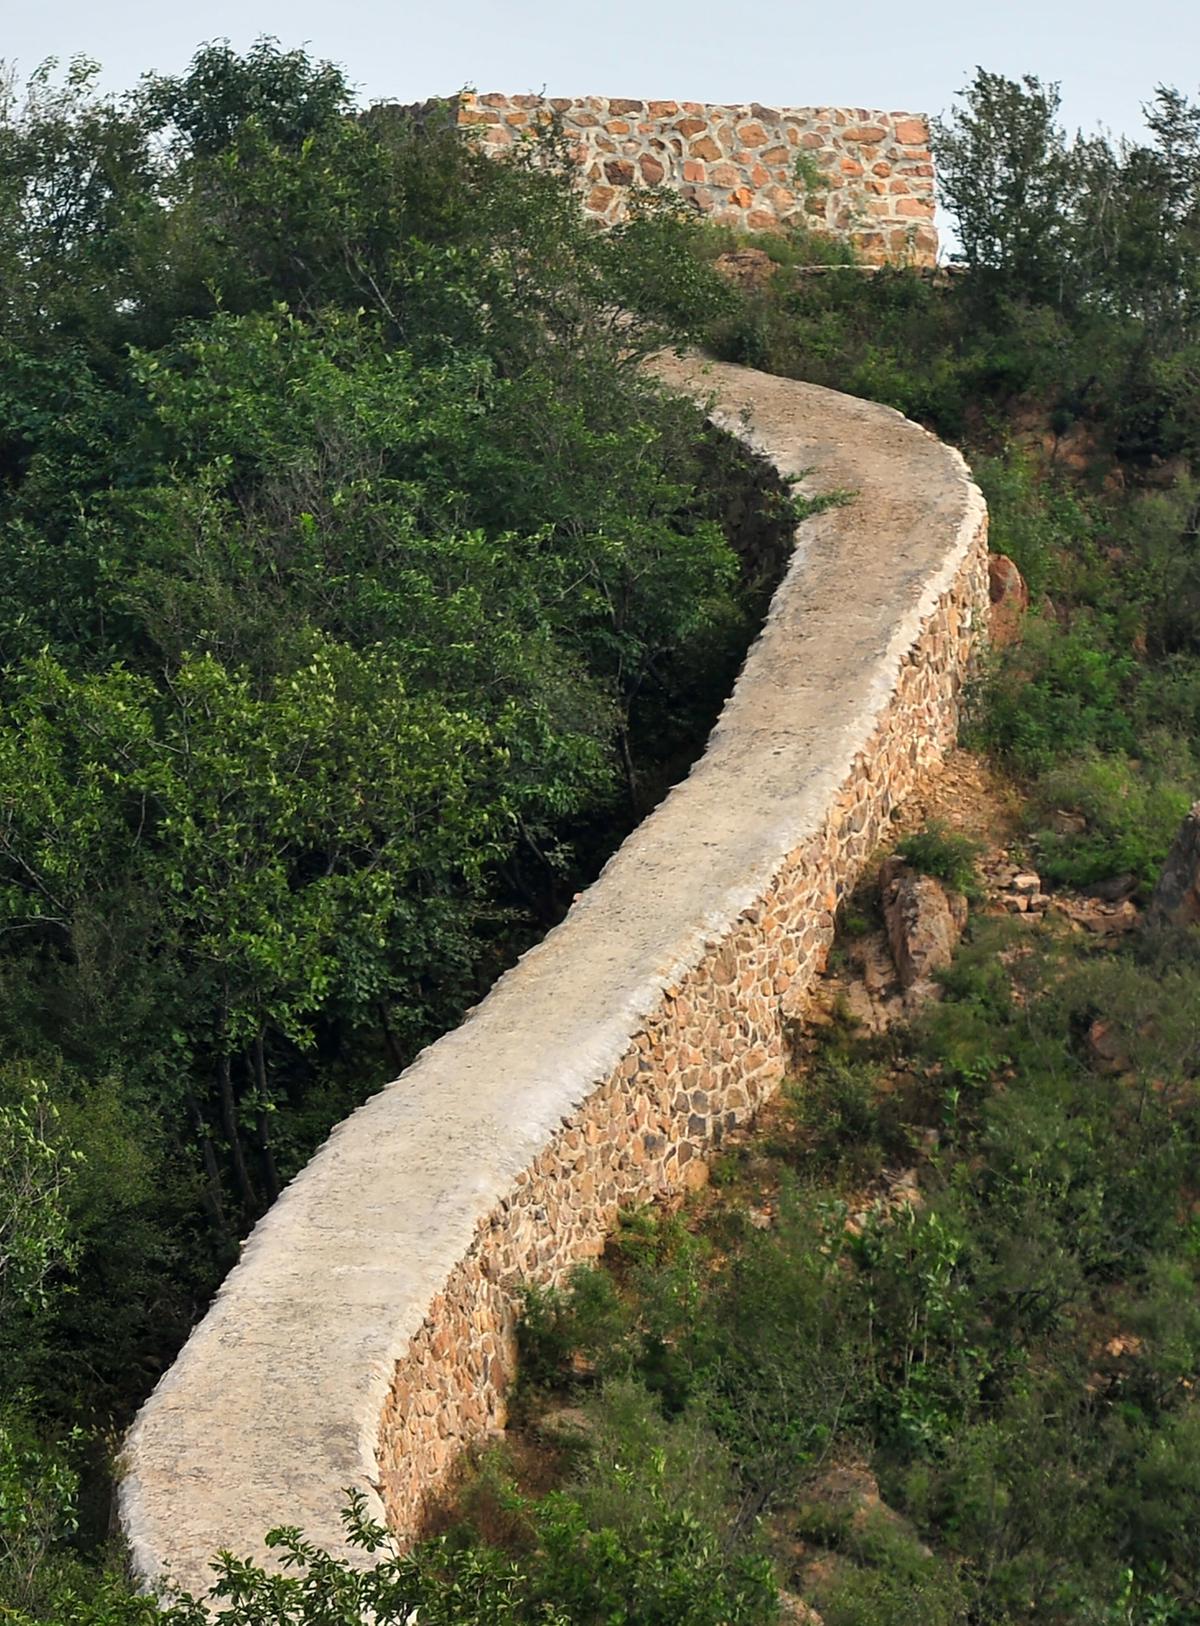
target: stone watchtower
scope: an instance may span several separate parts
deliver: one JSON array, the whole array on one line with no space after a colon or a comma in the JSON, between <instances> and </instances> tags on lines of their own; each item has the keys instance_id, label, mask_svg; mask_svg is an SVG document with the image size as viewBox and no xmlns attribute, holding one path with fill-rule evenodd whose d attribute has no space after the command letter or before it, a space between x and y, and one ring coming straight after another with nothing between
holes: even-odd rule
<instances>
[{"instance_id":1,"label":"stone watchtower","mask_svg":"<svg viewBox=\"0 0 1200 1626\"><path fill-rule=\"evenodd\" d=\"M633 187L668 186L716 222L749 231L771 231L795 225L849 241L868 263L899 262L927 266L935 264L934 177L927 120L923 115L829 108L803 109L596 97L572 99L468 93L450 99L449 110L458 125L474 134L489 152L500 154L544 122L557 117L586 180L584 212L605 225L622 220Z\"/></svg>"}]
</instances>

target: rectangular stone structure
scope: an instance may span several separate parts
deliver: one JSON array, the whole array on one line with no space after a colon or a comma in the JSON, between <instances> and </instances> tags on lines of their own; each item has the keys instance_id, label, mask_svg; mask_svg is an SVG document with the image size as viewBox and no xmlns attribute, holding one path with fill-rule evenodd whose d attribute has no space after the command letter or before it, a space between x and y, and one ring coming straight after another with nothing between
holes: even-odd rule
<instances>
[{"instance_id":1,"label":"rectangular stone structure","mask_svg":"<svg viewBox=\"0 0 1200 1626\"><path fill-rule=\"evenodd\" d=\"M581 171L581 199L586 216L607 227L625 220L635 188L667 187L715 222L741 230L775 232L798 226L849 242L864 262L933 266L937 258L934 180L928 121L924 115L850 108L774 108L757 103L730 105L593 96L569 98L465 92L446 103L451 117L491 154L502 155L556 120Z\"/></svg>"}]
</instances>

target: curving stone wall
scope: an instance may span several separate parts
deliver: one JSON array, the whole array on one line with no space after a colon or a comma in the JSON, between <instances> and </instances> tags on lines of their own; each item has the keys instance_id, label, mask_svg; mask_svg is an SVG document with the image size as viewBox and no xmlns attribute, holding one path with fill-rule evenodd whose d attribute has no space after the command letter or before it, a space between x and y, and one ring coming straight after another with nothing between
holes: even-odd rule
<instances>
[{"instance_id":1,"label":"curving stone wall","mask_svg":"<svg viewBox=\"0 0 1200 1626\"><path fill-rule=\"evenodd\" d=\"M505 975L471 1017L343 1123L257 1227L212 1307L142 1411L127 1444L120 1510L135 1569L150 1586L205 1587L209 1556L222 1546L262 1556L261 1533L285 1521L343 1553L338 1513L345 1486L369 1487L371 1507L405 1535L465 1444L502 1425L513 1367L514 1289L521 1280L552 1281L600 1249L620 1207L697 1183L706 1154L777 1087L785 1067L785 1035L830 947L834 910L886 830L890 814L954 739L962 686L987 606L986 509L959 455L890 409L743 369L669 357L654 363L664 383L714 398L713 416L813 491L852 490L853 500L803 523L789 570L702 759L622 847L562 923Z\"/></svg>"},{"instance_id":2,"label":"curving stone wall","mask_svg":"<svg viewBox=\"0 0 1200 1626\"><path fill-rule=\"evenodd\" d=\"M449 104L456 122L476 135L489 153L504 153L540 124L557 117L583 175L583 210L593 219L611 226L625 217L632 187L668 186L719 223L750 231L773 231L794 223L851 241L867 262L900 261L922 266L936 263L934 176L927 119L923 115L838 108L802 109L595 97L574 99L464 93Z\"/></svg>"}]
</instances>

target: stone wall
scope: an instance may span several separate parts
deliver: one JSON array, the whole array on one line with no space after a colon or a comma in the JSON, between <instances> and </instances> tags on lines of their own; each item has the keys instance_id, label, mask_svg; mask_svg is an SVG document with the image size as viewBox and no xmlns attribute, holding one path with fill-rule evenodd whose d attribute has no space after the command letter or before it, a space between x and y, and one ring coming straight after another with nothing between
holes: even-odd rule
<instances>
[{"instance_id":1,"label":"stone wall","mask_svg":"<svg viewBox=\"0 0 1200 1626\"><path fill-rule=\"evenodd\" d=\"M866 260L933 265L938 242L934 225L934 178L927 119L922 115L854 109L776 109L757 104L726 106L688 102L592 97L573 99L467 93L451 103L457 122L477 135L489 152L504 152L556 116L582 172L584 212L608 225L624 218L632 187L667 186L719 222L742 230L771 231L796 223L852 242Z\"/></svg>"},{"instance_id":2,"label":"stone wall","mask_svg":"<svg viewBox=\"0 0 1200 1626\"><path fill-rule=\"evenodd\" d=\"M223 1546L262 1557L261 1534L274 1523L299 1523L313 1539L345 1554L337 1513L347 1486L366 1488L369 1509L407 1535L463 1447L501 1425L514 1364L514 1299L520 1281L552 1282L600 1249L620 1207L690 1186L730 1125L746 1120L783 1077L786 1021L798 1013L832 940L834 911L888 827L891 813L954 739L962 687L987 603L985 506L958 455L889 409L743 369L664 357L655 364L666 383L714 398L713 416L812 490L853 491L853 500L804 522L791 565L702 759L627 841L561 924L504 976L468 1020L343 1123L257 1227L213 1306L143 1410L127 1444L120 1510L135 1569L149 1585L204 1587L210 1554Z\"/></svg>"}]
</instances>

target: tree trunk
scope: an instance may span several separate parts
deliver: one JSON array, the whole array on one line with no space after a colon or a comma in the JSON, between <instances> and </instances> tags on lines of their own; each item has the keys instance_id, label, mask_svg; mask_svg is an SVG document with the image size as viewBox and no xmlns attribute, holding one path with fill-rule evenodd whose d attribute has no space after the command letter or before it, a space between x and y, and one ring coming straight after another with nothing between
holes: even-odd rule
<instances>
[{"instance_id":1,"label":"tree trunk","mask_svg":"<svg viewBox=\"0 0 1200 1626\"><path fill-rule=\"evenodd\" d=\"M230 1245L231 1235L221 1198L221 1178L209 1131L190 1086L186 1091L185 1099L194 1128L200 1142L206 1177L206 1183L201 1196L201 1202L215 1231L223 1244Z\"/></svg>"},{"instance_id":2,"label":"tree trunk","mask_svg":"<svg viewBox=\"0 0 1200 1626\"><path fill-rule=\"evenodd\" d=\"M630 746L627 727L622 723L618 732L618 741L633 813L637 819L641 817L641 805L635 769Z\"/></svg>"},{"instance_id":3,"label":"tree trunk","mask_svg":"<svg viewBox=\"0 0 1200 1626\"><path fill-rule=\"evenodd\" d=\"M258 1213L258 1200L248 1170L241 1141L231 1076L230 1057L223 1054L218 1060L218 1075L223 1125L230 1149L236 1183L244 1206L252 1213Z\"/></svg>"},{"instance_id":4,"label":"tree trunk","mask_svg":"<svg viewBox=\"0 0 1200 1626\"><path fill-rule=\"evenodd\" d=\"M405 1057L391 1024L388 1009L385 1001L380 1000L377 1006L382 1030L389 1056L394 1066L399 1070L405 1066Z\"/></svg>"},{"instance_id":5,"label":"tree trunk","mask_svg":"<svg viewBox=\"0 0 1200 1626\"><path fill-rule=\"evenodd\" d=\"M254 1059L258 1094L257 1123L257 1139L266 1181L269 1201L273 1202L279 1196L280 1185L270 1137L270 1114L268 1108L268 1090L263 1037L259 1033L254 1042Z\"/></svg>"}]
</instances>

